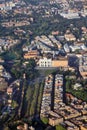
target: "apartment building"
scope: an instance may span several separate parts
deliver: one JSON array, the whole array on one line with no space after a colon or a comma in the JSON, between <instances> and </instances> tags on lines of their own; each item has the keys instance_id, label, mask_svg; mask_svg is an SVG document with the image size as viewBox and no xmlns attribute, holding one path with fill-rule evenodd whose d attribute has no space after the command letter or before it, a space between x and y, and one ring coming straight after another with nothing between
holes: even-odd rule
<instances>
[{"instance_id":1,"label":"apartment building","mask_svg":"<svg viewBox=\"0 0 87 130\"><path fill-rule=\"evenodd\" d=\"M36 50L33 50L29 51L29 52L24 54L24 59L28 59L32 58L35 59L39 57L39 52Z\"/></svg>"},{"instance_id":2,"label":"apartment building","mask_svg":"<svg viewBox=\"0 0 87 130\"><path fill-rule=\"evenodd\" d=\"M59 125L58 124L63 122L63 117L56 113L52 111L50 111L49 114L49 124L53 126Z\"/></svg>"},{"instance_id":3,"label":"apartment building","mask_svg":"<svg viewBox=\"0 0 87 130\"><path fill-rule=\"evenodd\" d=\"M65 37L66 41L75 41L76 39L76 37L72 34L70 33L68 34L69 33L65 34Z\"/></svg>"},{"instance_id":4,"label":"apartment building","mask_svg":"<svg viewBox=\"0 0 87 130\"><path fill-rule=\"evenodd\" d=\"M87 53L85 54L83 54L79 59L79 70L83 78L87 78Z\"/></svg>"},{"instance_id":5,"label":"apartment building","mask_svg":"<svg viewBox=\"0 0 87 130\"><path fill-rule=\"evenodd\" d=\"M41 107L41 111L40 116L43 117L48 117L49 113L50 110L51 112L51 99L52 89L53 81L53 77L54 76L50 75L46 77L45 82L43 94L42 102Z\"/></svg>"}]
</instances>

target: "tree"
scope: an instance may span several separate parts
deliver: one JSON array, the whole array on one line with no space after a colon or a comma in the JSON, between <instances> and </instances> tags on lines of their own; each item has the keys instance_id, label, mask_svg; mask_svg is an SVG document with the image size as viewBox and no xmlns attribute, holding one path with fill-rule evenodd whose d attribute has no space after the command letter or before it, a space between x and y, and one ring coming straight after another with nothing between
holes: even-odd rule
<instances>
[{"instance_id":1,"label":"tree","mask_svg":"<svg viewBox=\"0 0 87 130\"><path fill-rule=\"evenodd\" d=\"M63 126L59 125L57 127L56 125L56 130L66 130Z\"/></svg>"},{"instance_id":2,"label":"tree","mask_svg":"<svg viewBox=\"0 0 87 130\"><path fill-rule=\"evenodd\" d=\"M25 70L26 78L32 80L30 79L34 79L38 74L38 71L35 69L36 65L36 63L34 59L29 59L29 61L27 65L26 66Z\"/></svg>"},{"instance_id":3,"label":"tree","mask_svg":"<svg viewBox=\"0 0 87 130\"><path fill-rule=\"evenodd\" d=\"M9 127L5 126L3 130L10 130Z\"/></svg>"},{"instance_id":4,"label":"tree","mask_svg":"<svg viewBox=\"0 0 87 130\"><path fill-rule=\"evenodd\" d=\"M49 122L48 118L44 117L42 117L41 120L44 124L48 124L48 120Z\"/></svg>"},{"instance_id":5,"label":"tree","mask_svg":"<svg viewBox=\"0 0 87 130\"><path fill-rule=\"evenodd\" d=\"M66 88L71 88L71 84L70 80L67 80L66 83Z\"/></svg>"},{"instance_id":6,"label":"tree","mask_svg":"<svg viewBox=\"0 0 87 130\"><path fill-rule=\"evenodd\" d=\"M29 61L27 65L26 64L26 68L30 69L34 69L36 67L36 63L34 59L29 59Z\"/></svg>"},{"instance_id":7,"label":"tree","mask_svg":"<svg viewBox=\"0 0 87 130\"><path fill-rule=\"evenodd\" d=\"M12 102L12 107L14 108L18 107L18 103L14 100Z\"/></svg>"}]
</instances>

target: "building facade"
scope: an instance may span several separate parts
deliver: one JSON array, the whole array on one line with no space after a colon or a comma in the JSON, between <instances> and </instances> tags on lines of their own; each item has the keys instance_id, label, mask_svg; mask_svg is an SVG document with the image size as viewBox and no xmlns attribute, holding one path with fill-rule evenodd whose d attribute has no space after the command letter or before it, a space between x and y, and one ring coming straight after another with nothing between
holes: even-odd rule
<instances>
[{"instance_id":1,"label":"building facade","mask_svg":"<svg viewBox=\"0 0 87 130\"><path fill-rule=\"evenodd\" d=\"M52 67L52 60L51 59L43 58L44 59L40 59L39 62L39 67Z\"/></svg>"},{"instance_id":2,"label":"building facade","mask_svg":"<svg viewBox=\"0 0 87 130\"><path fill-rule=\"evenodd\" d=\"M81 74L84 78L87 78L87 54L82 55L79 59L79 70Z\"/></svg>"}]
</instances>

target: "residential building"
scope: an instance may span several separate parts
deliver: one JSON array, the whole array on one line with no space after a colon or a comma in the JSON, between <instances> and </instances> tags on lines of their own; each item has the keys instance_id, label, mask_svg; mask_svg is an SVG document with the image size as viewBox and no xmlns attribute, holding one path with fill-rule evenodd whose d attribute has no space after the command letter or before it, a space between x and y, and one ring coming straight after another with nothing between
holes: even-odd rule
<instances>
[{"instance_id":1,"label":"residential building","mask_svg":"<svg viewBox=\"0 0 87 130\"><path fill-rule=\"evenodd\" d=\"M31 59L31 58L35 59L39 57L39 52L36 50L30 50L29 52L24 54L24 59Z\"/></svg>"},{"instance_id":2,"label":"residential building","mask_svg":"<svg viewBox=\"0 0 87 130\"><path fill-rule=\"evenodd\" d=\"M69 12L67 13L61 13L59 14L65 18L70 19L75 19L80 18L79 13L72 12L74 13Z\"/></svg>"},{"instance_id":3,"label":"residential building","mask_svg":"<svg viewBox=\"0 0 87 130\"><path fill-rule=\"evenodd\" d=\"M42 102L41 107L41 111L40 116L43 117L48 117L49 113L50 110L51 112L51 101L52 103L51 98L52 94L51 96L52 92L53 78L53 76L52 75L48 75L45 80L45 82L43 94Z\"/></svg>"},{"instance_id":4,"label":"residential building","mask_svg":"<svg viewBox=\"0 0 87 130\"><path fill-rule=\"evenodd\" d=\"M76 39L76 37L72 34L70 33L68 34L69 33L65 34L65 37L66 41L75 41Z\"/></svg>"},{"instance_id":5,"label":"residential building","mask_svg":"<svg viewBox=\"0 0 87 130\"><path fill-rule=\"evenodd\" d=\"M84 78L87 78L87 54L83 54L79 59L79 70L81 74Z\"/></svg>"},{"instance_id":6,"label":"residential building","mask_svg":"<svg viewBox=\"0 0 87 130\"><path fill-rule=\"evenodd\" d=\"M67 125L67 130L79 130L79 127L73 123L69 121L68 121L63 122Z\"/></svg>"},{"instance_id":7,"label":"residential building","mask_svg":"<svg viewBox=\"0 0 87 130\"><path fill-rule=\"evenodd\" d=\"M7 89L7 93L8 95L12 95L13 91L13 88L9 87Z\"/></svg>"},{"instance_id":8,"label":"residential building","mask_svg":"<svg viewBox=\"0 0 87 130\"><path fill-rule=\"evenodd\" d=\"M64 48L65 52L68 53L70 52L70 49L67 43L66 45L65 43Z\"/></svg>"},{"instance_id":9,"label":"residential building","mask_svg":"<svg viewBox=\"0 0 87 130\"><path fill-rule=\"evenodd\" d=\"M50 111L49 114L49 124L53 126L55 126L63 122L63 117L52 111Z\"/></svg>"}]
</instances>

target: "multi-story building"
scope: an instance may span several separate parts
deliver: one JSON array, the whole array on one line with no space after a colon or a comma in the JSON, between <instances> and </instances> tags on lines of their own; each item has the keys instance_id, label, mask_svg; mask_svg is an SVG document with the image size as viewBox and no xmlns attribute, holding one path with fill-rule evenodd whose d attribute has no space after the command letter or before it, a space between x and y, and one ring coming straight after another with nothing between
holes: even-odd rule
<instances>
[{"instance_id":1,"label":"multi-story building","mask_svg":"<svg viewBox=\"0 0 87 130\"><path fill-rule=\"evenodd\" d=\"M68 66L68 59L63 59L55 60L49 59L45 57L46 58L39 59L38 64L39 67L63 67L67 68Z\"/></svg>"},{"instance_id":2,"label":"multi-story building","mask_svg":"<svg viewBox=\"0 0 87 130\"><path fill-rule=\"evenodd\" d=\"M52 60L51 59L43 58L44 59L40 59L39 62L39 67L52 67Z\"/></svg>"},{"instance_id":3,"label":"multi-story building","mask_svg":"<svg viewBox=\"0 0 87 130\"><path fill-rule=\"evenodd\" d=\"M29 52L24 54L24 59L31 59L31 58L35 59L39 57L39 52L36 50L33 50L29 51Z\"/></svg>"},{"instance_id":4,"label":"multi-story building","mask_svg":"<svg viewBox=\"0 0 87 130\"><path fill-rule=\"evenodd\" d=\"M50 75L46 77L45 82L43 94L42 102L41 107L41 111L40 116L43 117L47 117L49 115L49 111L51 111L51 103L52 103L51 99L52 89L53 81L53 77L54 76Z\"/></svg>"},{"instance_id":5,"label":"multi-story building","mask_svg":"<svg viewBox=\"0 0 87 130\"><path fill-rule=\"evenodd\" d=\"M84 78L87 78L87 54L82 55L79 59L79 70L81 74Z\"/></svg>"},{"instance_id":6,"label":"multi-story building","mask_svg":"<svg viewBox=\"0 0 87 130\"><path fill-rule=\"evenodd\" d=\"M63 123L63 117L56 113L52 111L50 111L49 114L49 124L53 126L60 124L58 123Z\"/></svg>"},{"instance_id":7,"label":"multi-story building","mask_svg":"<svg viewBox=\"0 0 87 130\"><path fill-rule=\"evenodd\" d=\"M76 39L76 37L71 33L67 34L65 34L65 37L66 41L75 41Z\"/></svg>"},{"instance_id":8,"label":"multi-story building","mask_svg":"<svg viewBox=\"0 0 87 130\"><path fill-rule=\"evenodd\" d=\"M55 84L54 97L54 110L58 109L59 104L63 103L63 75L61 75L57 74L55 77Z\"/></svg>"}]
</instances>

